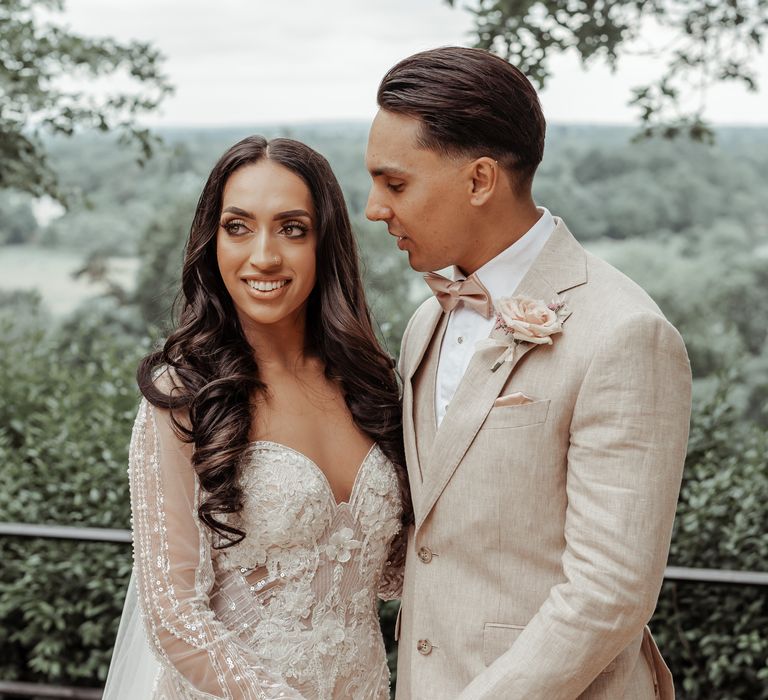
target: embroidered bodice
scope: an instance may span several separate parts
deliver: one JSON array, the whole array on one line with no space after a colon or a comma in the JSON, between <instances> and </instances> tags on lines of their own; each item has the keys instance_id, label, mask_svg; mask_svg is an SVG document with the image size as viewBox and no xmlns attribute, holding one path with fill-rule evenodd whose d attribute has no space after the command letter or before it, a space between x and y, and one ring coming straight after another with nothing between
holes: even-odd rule
<instances>
[{"instance_id":1,"label":"embroidered bodice","mask_svg":"<svg viewBox=\"0 0 768 700\"><path fill-rule=\"evenodd\" d=\"M323 471L306 456L284 445L266 441L253 441L242 458L240 477L244 498L242 510L228 521L247 532L244 540L226 549L213 549L210 530L198 520L199 486L189 462L190 448L175 437L167 414L142 401L132 437L130 464L136 575L143 622L162 667L155 698L286 698L312 700L386 700L389 696L389 676L377 613L377 596L388 599L400 596L403 537L399 535L401 506L395 468L376 444L360 465L348 503L337 503Z\"/></svg>"}]
</instances>

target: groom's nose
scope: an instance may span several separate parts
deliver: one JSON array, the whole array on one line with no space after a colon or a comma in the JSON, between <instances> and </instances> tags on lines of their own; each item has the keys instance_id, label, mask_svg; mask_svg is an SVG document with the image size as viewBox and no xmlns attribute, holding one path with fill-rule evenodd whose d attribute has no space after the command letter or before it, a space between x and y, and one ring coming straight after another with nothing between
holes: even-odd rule
<instances>
[{"instance_id":1,"label":"groom's nose","mask_svg":"<svg viewBox=\"0 0 768 700\"><path fill-rule=\"evenodd\" d=\"M393 213L390 207L380 203L376 199L373 191L370 192L365 210L365 214L368 219L372 221L387 221L393 217Z\"/></svg>"}]
</instances>

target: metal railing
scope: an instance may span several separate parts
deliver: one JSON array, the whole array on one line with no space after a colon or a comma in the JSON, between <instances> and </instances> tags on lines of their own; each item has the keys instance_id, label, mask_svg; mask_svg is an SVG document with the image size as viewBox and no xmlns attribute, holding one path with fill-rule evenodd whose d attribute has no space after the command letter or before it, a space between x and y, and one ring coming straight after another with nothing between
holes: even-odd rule
<instances>
[{"instance_id":1,"label":"metal railing","mask_svg":"<svg viewBox=\"0 0 768 700\"><path fill-rule=\"evenodd\" d=\"M131 543L131 534L129 530L123 529L76 527L53 525L37 525L21 523L0 523L0 536L11 536L52 539L62 539L82 541L95 541L111 543ZM664 580L758 586L768 586L768 573L718 569L710 569L667 566L665 572Z\"/></svg>"},{"instance_id":2,"label":"metal railing","mask_svg":"<svg viewBox=\"0 0 768 700\"><path fill-rule=\"evenodd\" d=\"M56 686L10 681L0 681L0 696L11 695L36 698L69 698L77 700L102 700L102 690L95 688Z\"/></svg>"},{"instance_id":3,"label":"metal railing","mask_svg":"<svg viewBox=\"0 0 768 700\"><path fill-rule=\"evenodd\" d=\"M0 523L0 537L23 537L45 539L57 539L125 544L131 542L131 530L120 529L79 527L17 523ZM36 698L70 698L74 700L102 700L102 690L97 688L72 687L13 681L0 680L0 697L7 695Z\"/></svg>"},{"instance_id":4,"label":"metal railing","mask_svg":"<svg viewBox=\"0 0 768 700\"><path fill-rule=\"evenodd\" d=\"M92 541L123 544L132 542L130 530L121 529L76 527L52 525L37 525L21 523L0 523L0 536L40 538L45 539L60 539L80 541ZM730 570L688 568L684 567L668 566L665 571L665 581L726 584L745 586L768 586L768 573ZM100 700L103 692L99 689L79 687L68 687L0 680L0 696L13 695L24 697L49 698L71 698L77 700Z\"/></svg>"},{"instance_id":5,"label":"metal railing","mask_svg":"<svg viewBox=\"0 0 768 700\"><path fill-rule=\"evenodd\" d=\"M52 525L44 525L20 523L0 523L0 536L11 536L47 539L61 539L81 541L95 541L113 543L131 543L131 530L122 529L79 527Z\"/></svg>"}]
</instances>

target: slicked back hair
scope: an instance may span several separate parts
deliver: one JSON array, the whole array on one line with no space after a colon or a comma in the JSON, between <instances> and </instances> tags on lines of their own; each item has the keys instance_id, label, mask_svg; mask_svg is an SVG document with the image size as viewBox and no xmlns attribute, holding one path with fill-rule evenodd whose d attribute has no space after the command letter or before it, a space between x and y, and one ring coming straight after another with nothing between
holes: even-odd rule
<instances>
[{"instance_id":1,"label":"slicked back hair","mask_svg":"<svg viewBox=\"0 0 768 700\"><path fill-rule=\"evenodd\" d=\"M418 119L421 124L418 146L447 156L490 157L499 162L512 178L518 189L528 189L543 155L546 124L535 89L522 72L501 58L485 50L451 46L420 52L401 61L389 70L381 81L377 95L378 106L385 111Z\"/></svg>"}]
</instances>

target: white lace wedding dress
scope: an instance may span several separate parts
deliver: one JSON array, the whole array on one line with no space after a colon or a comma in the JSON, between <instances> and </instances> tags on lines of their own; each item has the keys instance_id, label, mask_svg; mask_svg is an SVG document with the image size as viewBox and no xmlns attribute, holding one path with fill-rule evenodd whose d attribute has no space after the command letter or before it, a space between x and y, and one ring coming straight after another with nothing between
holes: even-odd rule
<instances>
[{"instance_id":1,"label":"white lace wedding dress","mask_svg":"<svg viewBox=\"0 0 768 700\"><path fill-rule=\"evenodd\" d=\"M243 509L229 521L247 532L245 540L223 551L211 547L211 531L196 518L200 487L189 463L190 446L181 444L172 431L167 414L143 401L139 410L132 437L129 468L134 532L134 574L104 695L105 700L152 698L233 698L239 700L285 698L311 700L388 700L389 675L377 613L377 595L388 600L400 596L402 570L389 555L400 529L401 505L395 468L375 444L362 462L348 503L337 504L325 475L309 458L281 444L265 441L252 442L243 459L240 484L244 495ZM132 595L134 584L146 636L142 637Z\"/></svg>"}]
</instances>

